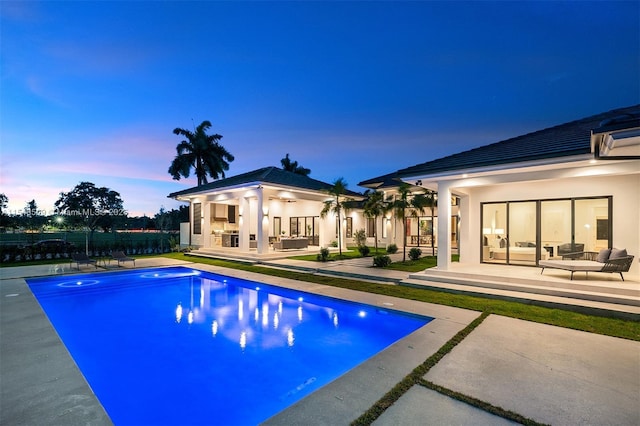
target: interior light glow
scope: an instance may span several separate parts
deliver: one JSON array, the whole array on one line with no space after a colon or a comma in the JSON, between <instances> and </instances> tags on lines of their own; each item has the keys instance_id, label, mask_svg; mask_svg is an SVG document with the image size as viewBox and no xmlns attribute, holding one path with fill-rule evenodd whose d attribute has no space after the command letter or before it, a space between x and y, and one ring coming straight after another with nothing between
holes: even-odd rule
<instances>
[{"instance_id":1,"label":"interior light glow","mask_svg":"<svg viewBox=\"0 0 640 426\"><path fill-rule=\"evenodd\" d=\"M359 311L358 316L362 318L366 317L366 312L364 311Z\"/></svg>"}]
</instances>

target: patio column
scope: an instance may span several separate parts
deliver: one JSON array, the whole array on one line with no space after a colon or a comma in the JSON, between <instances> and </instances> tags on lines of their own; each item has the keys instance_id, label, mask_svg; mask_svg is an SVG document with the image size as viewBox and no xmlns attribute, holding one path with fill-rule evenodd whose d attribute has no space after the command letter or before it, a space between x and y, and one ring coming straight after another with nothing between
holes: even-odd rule
<instances>
[{"instance_id":1,"label":"patio column","mask_svg":"<svg viewBox=\"0 0 640 426\"><path fill-rule=\"evenodd\" d=\"M264 201L264 195L263 188L260 186L257 191L257 225L256 246L258 254L264 253L268 251L269 216L268 215L268 205Z\"/></svg>"},{"instance_id":2,"label":"patio column","mask_svg":"<svg viewBox=\"0 0 640 426\"><path fill-rule=\"evenodd\" d=\"M249 243L251 212L249 198L245 197L241 197L239 201L240 201L239 212L240 215L239 220L239 249L242 251L249 251Z\"/></svg>"},{"instance_id":3,"label":"patio column","mask_svg":"<svg viewBox=\"0 0 640 426\"><path fill-rule=\"evenodd\" d=\"M438 219L437 252L437 268L440 270L448 270L451 262L451 248L450 244L451 228L451 215L452 211L451 206L451 192L449 183L438 182L438 206L437 215Z\"/></svg>"}]
</instances>

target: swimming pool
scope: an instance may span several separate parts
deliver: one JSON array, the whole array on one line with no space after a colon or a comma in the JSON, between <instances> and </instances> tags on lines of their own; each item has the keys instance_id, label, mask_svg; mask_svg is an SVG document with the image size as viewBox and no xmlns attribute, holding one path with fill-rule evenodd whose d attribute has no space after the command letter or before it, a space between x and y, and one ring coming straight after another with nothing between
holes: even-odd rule
<instances>
[{"instance_id":1,"label":"swimming pool","mask_svg":"<svg viewBox=\"0 0 640 426\"><path fill-rule=\"evenodd\" d=\"M432 318L407 315L372 306L353 303L183 267L164 268L40 278L27 280L32 291L94 392L116 425L235 424L258 424L343 374L387 347L429 322Z\"/></svg>"}]
</instances>

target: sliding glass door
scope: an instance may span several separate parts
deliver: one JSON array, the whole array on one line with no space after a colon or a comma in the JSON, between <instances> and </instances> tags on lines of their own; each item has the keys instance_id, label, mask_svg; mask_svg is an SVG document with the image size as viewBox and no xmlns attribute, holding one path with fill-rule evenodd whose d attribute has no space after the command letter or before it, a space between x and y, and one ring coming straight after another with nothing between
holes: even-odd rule
<instances>
[{"instance_id":1,"label":"sliding glass door","mask_svg":"<svg viewBox=\"0 0 640 426\"><path fill-rule=\"evenodd\" d=\"M612 227L611 223L612 197L594 197L553 200L517 201L490 203L482 203L481 261L485 263L493 263L527 265L536 265L539 259L559 258L566 254L585 251L598 251L612 246Z\"/></svg>"}]
</instances>

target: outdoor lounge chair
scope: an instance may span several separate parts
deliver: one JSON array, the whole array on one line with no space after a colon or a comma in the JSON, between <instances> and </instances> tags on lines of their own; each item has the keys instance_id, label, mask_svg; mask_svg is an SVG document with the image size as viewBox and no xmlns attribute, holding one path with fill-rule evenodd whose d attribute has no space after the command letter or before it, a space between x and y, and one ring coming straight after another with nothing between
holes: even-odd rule
<instances>
[{"instance_id":1,"label":"outdoor lounge chair","mask_svg":"<svg viewBox=\"0 0 640 426\"><path fill-rule=\"evenodd\" d=\"M71 255L70 268L75 262L77 265L77 269L80 270L80 265L94 265L97 270L98 264L97 266L97 261L89 258L85 253L72 253Z\"/></svg>"},{"instance_id":2,"label":"outdoor lounge chair","mask_svg":"<svg viewBox=\"0 0 640 426\"><path fill-rule=\"evenodd\" d=\"M123 251L114 251L111 253L112 259L117 261L119 267L121 262L123 263L129 261L133 262L133 263L135 267L135 259L127 256L126 255Z\"/></svg>"},{"instance_id":3,"label":"outdoor lounge chair","mask_svg":"<svg viewBox=\"0 0 640 426\"><path fill-rule=\"evenodd\" d=\"M619 273L623 282L624 280L623 272L628 272L635 256L627 255L626 250L611 250L605 249L598 253L594 252L584 252L566 253L561 260L541 260L538 265L542 267L541 274L543 273L545 268L553 268L571 271L571 279L572 281L574 272L585 272L588 278L588 272Z\"/></svg>"}]
</instances>

